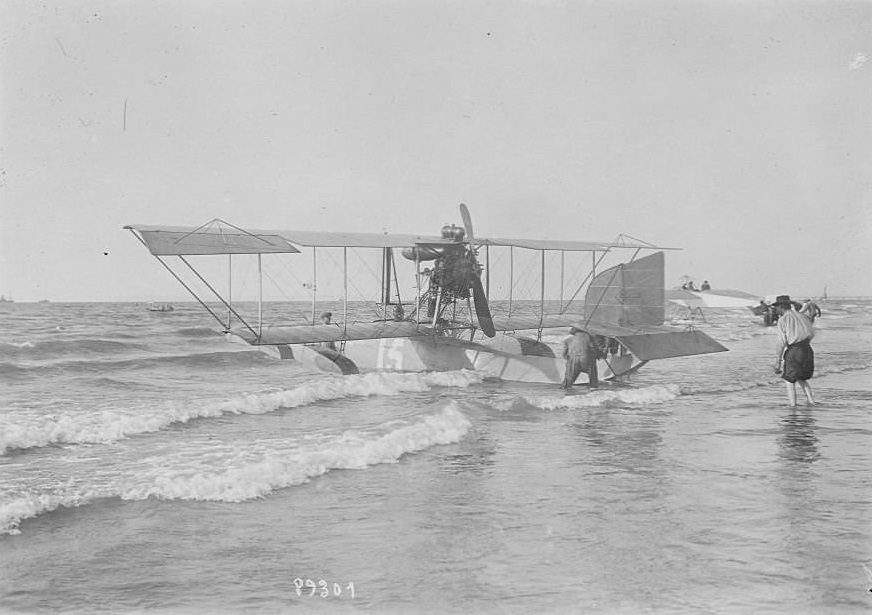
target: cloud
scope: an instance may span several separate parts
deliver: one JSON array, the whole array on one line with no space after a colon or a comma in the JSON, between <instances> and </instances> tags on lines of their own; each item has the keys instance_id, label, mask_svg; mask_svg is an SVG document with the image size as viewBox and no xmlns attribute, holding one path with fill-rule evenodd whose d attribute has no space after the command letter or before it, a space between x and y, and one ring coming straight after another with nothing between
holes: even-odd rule
<instances>
[{"instance_id":1,"label":"cloud","mask_svg":"<svg viewBox=\"0 0 872 615\"><path fill-rule=\"evenodd\" d=\"M866 54L862 52L858 52L854 57L849 65L849 70L856 70L860 68L867 62L869 58Z\"/></svg>"}]
</instances>

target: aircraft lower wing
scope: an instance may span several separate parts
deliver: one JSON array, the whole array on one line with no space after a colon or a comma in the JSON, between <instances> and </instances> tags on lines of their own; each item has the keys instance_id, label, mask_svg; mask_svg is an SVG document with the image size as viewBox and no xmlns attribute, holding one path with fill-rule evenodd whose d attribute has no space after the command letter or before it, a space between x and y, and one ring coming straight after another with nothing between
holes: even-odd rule
<instances>
[{"instance_id":1,"label":"aircraft lower wing","mask_svg":"<svg viewBox=\"0 0 872 615\"><path fill-rule=\"evenodd\" d=\"M433 335L437 332L429 325L420 325L410 321L380 321L372 322L349 323L345 328L340 325L275 325L264 328L259 336L244 328L233 329L233 333L253 345L308 344L323 342L337 342L355 340L407 337L416 337ZM457 325L456 329L469 329L467 325Z\"/></svg>"},{"instance_id":2,"label":"aircraft lower wing","mask_svg":"<svg viewBox=\"0 0 872 615\"><path fill-rule=\"evenodd\" d=\"M431 336L438 333L430 324L418 324L412 321L378 321L376 322L353 322L344 327L339 324L319 325L272 325L264 328L259 336L244 327L235 328L232 332L253 345L304 344L372 339ZM541 319L537 316L513 316L509 318L493 318L495 331L509 331L561 327L567 327L583 322L585 318L578 314L545 315ZM476 327L467 323L442 323L440 330L471 330Z\"/></svg>"},{"instance_id":3,"label":"aircraft lower wing","mask_svg":"<svg viewBox=\"0 0 872 615\"><path fill-rule=\"evenodd\" d=\"M632 328L593 322L587 323L577 315L553 315L545 317L545 327L559 327L576 325L593 334L616 338L642 361L727 351L725 347L700 330L686 330L663 326L652 326ZM244 327L233 332L253 345L309 344L331 341L335 342L372 339L434 336L439 333L431 326L418 324L408 321L380 321L369 323L351 323L346 328L336 325L277 325L264 328L259 337ZM499 330L514 330L535 329L540 327L540 318L515 318L502 321ZM453 327L457 330L470 330L471 326L459 324Z\"/></svg>"}]
</instances>

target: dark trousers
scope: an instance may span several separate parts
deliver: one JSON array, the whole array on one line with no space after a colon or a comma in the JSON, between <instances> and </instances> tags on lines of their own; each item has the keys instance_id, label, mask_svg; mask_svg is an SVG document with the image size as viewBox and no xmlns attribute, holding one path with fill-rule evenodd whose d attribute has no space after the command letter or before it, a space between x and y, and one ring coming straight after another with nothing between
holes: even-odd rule
<instances>
[{"instance_id":1,"label":"dark trousers","mask_svg":"<svg viewBox=\"0 0 872 615\"><path fill-rule=\"evenodd\" d=\"M562 386L567 389L572 386L580 373L584 372L588 374L591 388L598 387L598 370L596 360L592 358L589 362L582 357L575 357L569 356L566 361L566 370Z\"/></svg>"}]
</instances>

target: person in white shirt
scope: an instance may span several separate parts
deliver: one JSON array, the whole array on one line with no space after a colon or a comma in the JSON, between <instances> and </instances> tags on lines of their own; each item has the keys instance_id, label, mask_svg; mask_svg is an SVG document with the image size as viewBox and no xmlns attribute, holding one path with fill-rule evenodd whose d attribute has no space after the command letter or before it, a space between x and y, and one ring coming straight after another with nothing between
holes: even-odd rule
<instances>
[{"instance_id":1,"label":"person in white shirt","mask_svg":"<svg viewBox=\"0 0 872 615\"><path fill-rule=\"evenodd\" d=\"M815 334L811 320L806 316L794 310L789 296L782 295L777 297L773 305L779 317L777 323L777 363L775 367L776 373L781 373L786 383L789 405L796 407L796 382L800 385L809 405L815 405L813 394L808 381L814 374L814 353L810 343Z\"/></svg>"},{"instance_id":2,"label":"person in white shirt","mask_svg":"<svg viewBox=\"0 0 872 615\"><path fill-rule=\"evenodd\" d=\"M805 314L813 323L816 318L821 316L822 313L820 308L815 302L810 299L807 299L800 309L800 313Z\"/></svg>"}]
</instances>

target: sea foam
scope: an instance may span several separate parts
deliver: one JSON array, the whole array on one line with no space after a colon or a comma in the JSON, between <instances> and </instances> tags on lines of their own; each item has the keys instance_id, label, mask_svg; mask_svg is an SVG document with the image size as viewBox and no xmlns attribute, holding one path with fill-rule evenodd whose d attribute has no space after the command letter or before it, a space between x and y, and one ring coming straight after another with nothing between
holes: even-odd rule
<instances>
[{"instance_id":1,"label":"sea foam","mask_svg":"<svg viewBox=\"0 0 872 615\"><path fill-rule=\"evenodd\" d=\"M539 396L525 396L520 399L530 405L543 410L556 410L623 405L641 405L661 403L675 399L682 394L679 386L674 384L648 386L637 388L627 388L616 390L594 390L584 394ZM515 398L499 409L508 410L517 402Z\"/></svg>"},{"instance_id":2,"label":"sea foam","mask_svg":"<svg viewBox=\"0 0 872 615\"><path fill-rule=\"evenodd\" d=\"M140 467L92 485L62 486L49 493L31 493L14 496L12 500L0 505L0 533L18 534L21 521L59 508L81 506L100 498L115 497L125 500L141 500L149 498L239 502L265 496L276 490L305 483L332 470L341 469L362 469L382 463L394 463L407 454L424 450L433 446L459 442L467 433L472 425L454 401L450 401L438 411L415 420L385 424L379 433L346 432L333 438L290 451L274 450L263 453L258 460L240 461L233 458L226 459L213 470L194 472L190 466L176 467L170 462L155 464L153 468L143 471Z\"/></svg>"},{"instance_id":3,"label":"sea foam","mask_svg":"<svg viewBox=\"0 0 872 615\"><path fill-rule=\"evenodd\" d=\"M165 499L203 500L237 502L264 496L277 489L298 485L334 469L362 469L376 464L396 462L405 454L426 449L432 446L453 443L463 438L472 425L452 400L440 413L425 417L422 421L399 427L379 436L348 432L332 440L322 442L313 447L288 453L278 452L265 454L262 460L218 472L200 473L190 476L184 469L176 473L164 469L150 484L127 489L122 495L122 499L144 499L152 496Z\"/></svg>"},{"instance_id":4,"label":"sea foam","mask_svg":"<svg viewBox=\"0 0 872 615\"><path fill-rule=\"evenodd\" d=\"M369 373L345 376L327 376L287 390L251 394L228 400L196 400L155 406L141 403L124 409L103 411L79 409L46 415L31 413L7 413L0 429L0 454L9 450L45 446L49 444L107 443L138 434L154 432L173 424L228 414L263 414L283 408L295 408L319 402L346 398L376 396L394 396L409 392L422 392L435 387L464 388L482 381L484 376L469 369L451 372L413 373Z\"/></svg>"}]
</instances>

